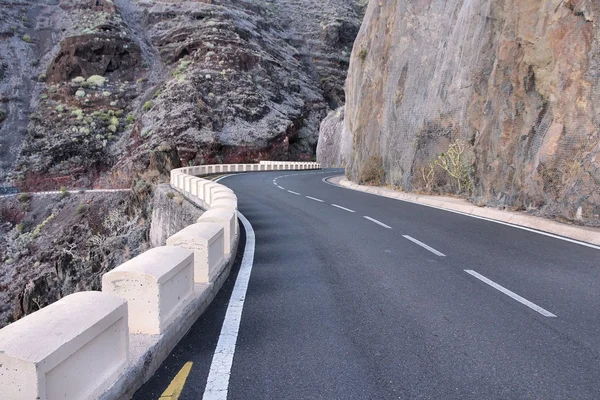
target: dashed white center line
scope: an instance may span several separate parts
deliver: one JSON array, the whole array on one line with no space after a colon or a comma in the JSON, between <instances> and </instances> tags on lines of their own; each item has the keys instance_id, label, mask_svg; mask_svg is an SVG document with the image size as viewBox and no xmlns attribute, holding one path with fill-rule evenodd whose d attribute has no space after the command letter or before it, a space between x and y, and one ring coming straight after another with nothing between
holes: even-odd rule
<instances>
[{"instance_id":1,"label":"dashed white center line","mask_svg":"<svg viewBox=\"0 0 600 400\"><path fill-rule=\"evenodd\" d=\"M364 218L379 225L388 229L392 229L391 227L383 223L382 222L368 216L364 216Z\"/></svg>"},{"instance_id":2,"label":"dashed white center line","mask_svg":"<svg viewBox=\"0 0 600 400\"><path fill-rule=\"evenodd\" d=\"M323 203L324 201L320 199L309 196L305 196L306 198L319 202Z\"/></svg>"},{"instance_id":3,"label":"dashed white center line","mask_svg":"<svg viewBox=\"0 0 600 400\"><path fill-rule=\"evenodd\" d=\"M496 289L517 301L524 305L545 316L546 317L557 317L556 315L529 301L500 285L480 274L472 270L465 270L465 272L471 275L492 287Z\"/></svg>"},{"instance_id":4,"label":"dashed white center line","mask_svg":"<svg viewBox=\"0 0 600 400\"><path fill-rule=\"evenodd\" d=\"M287 190L287 192L288 192L295 195L299 195L301 194L293 191Z\"/></svg>"},{"instance_id":5,"label":"dashed white center line","mask_svg":"<svg viewBox=\"0 0 600 400\"><path fill-rule=\"evenodd\" d=\"M439 256L443 257L446 255L442 253L424 243L419 241L420 240L415 239L408 235L403 235L403 237L413 242L422 247Z\"/></svg>"},{"instance_id":6,"label":"dashed white center line","mask_svg":"<svg viewBox=\"0 0 600 400\"><path fill-rule=\"evenodd\" d=\"M349 212L353 213L356 211L340 206L335 204L331 204L332 206Z\"/></svg>"}]
</instances>

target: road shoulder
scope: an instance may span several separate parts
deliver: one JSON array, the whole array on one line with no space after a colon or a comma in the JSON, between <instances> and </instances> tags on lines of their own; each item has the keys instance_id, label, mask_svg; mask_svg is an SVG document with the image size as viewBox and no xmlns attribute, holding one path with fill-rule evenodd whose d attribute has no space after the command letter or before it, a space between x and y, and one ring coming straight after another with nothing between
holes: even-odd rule
<instances>
[{"instance_id":1,"label":"road shoulder","mask_svg":"<svg viewBox=\"0 0 600 400\"><path fill-rule=\"evenodd\" d=\"M600 247L600 229L570 225L518 212L514 212L484 207L479 207L464 200L450 197L424 195L401 192L388 188L360 185L353 183L343 176L337 176L329 179L330 183L349 189L427 206L458 213L478 218L486 219L527 229L535 230L589 244Z\"/></svg>"}]
</instances>

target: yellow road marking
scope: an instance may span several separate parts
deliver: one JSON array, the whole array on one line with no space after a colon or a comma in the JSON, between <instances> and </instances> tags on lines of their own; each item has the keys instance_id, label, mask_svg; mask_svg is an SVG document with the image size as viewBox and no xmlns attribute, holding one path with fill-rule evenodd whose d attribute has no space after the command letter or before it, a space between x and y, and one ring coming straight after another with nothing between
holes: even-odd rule
<instances>
[{"instance_id":1,"label":"yellow road marking","mask_svg":"<svg viewBox=\"0 0 600 400\"><path fill-rule=\"evenodd\" d=\"M181 369L173 379L168 387L162 394L158 400L177 400L180 396L192 367L193 363L188 361Z\"/></svg>"},{"instance_id":2,"label":"yellow road marking","mask_svg":"<svg viewBox=\"0 0 600 400\"><path fill-rule=\"evenodd\" d=\"M213 181L225 175L214 175L216 176L212 176L208 178L208 179Z\"/></svg>"}]
</instances>

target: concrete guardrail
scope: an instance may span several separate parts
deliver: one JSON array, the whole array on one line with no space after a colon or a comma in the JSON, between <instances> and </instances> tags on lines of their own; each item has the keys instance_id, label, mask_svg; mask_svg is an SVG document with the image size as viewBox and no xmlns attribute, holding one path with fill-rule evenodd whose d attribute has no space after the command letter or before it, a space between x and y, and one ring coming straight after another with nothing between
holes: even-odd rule
<instances>
[{"instance_id":1,"label":"concrete guardrail","mask_svg":"<svg viewBox=\"0 0 600 400\"><path fill-rule=\"evenodd\" d=\"M0 330L0 379L1 397L13 400L95 399L128 399L151 376L210 303L229 274L239 242L239 226L237 218L237 197L230 188L197 176L224 173L320 169L319 163L263 161L258 164L228 164L187 167L171 171L171 186L206 212L196 222L168 238L166 246L151 249L102 276L102 292L89 291L72 294Z\"/></svg>"}]
</instances>

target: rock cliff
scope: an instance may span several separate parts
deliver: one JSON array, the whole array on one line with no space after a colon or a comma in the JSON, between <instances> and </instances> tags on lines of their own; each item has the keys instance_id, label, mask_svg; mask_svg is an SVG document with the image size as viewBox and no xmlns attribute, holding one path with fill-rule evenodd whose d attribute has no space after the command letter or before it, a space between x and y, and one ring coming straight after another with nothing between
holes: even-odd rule
<instances>
[{"instance_id":1,"label":"rock cliff","mask_svg":"<svg viewBox=\"0 0 600 400\"><path fill-rule=\"evenodd\" d=\"M364 6L358 0L302 1L196 0L43 0L39 1L3 0L0 14L0 183L9 181L24 190L51 189L61 187L129 187L137 174L151 180L175 166L220 162L249 162L267 158L306 160L314 158L320 122L329 110L344 102L343 86L353 41L358 31Z\"/></svg>"},{"instance_id":2,"label":"rock cliff","mask_svg":"<svg viewBox=\"0 0 600 400\"><path fill-rule=\"evenodd\" d=\"M344 154L350 177L356 181L368 181L381 168L386 183L411 191L459 193L482 205L502 206L593 226L600 226L600 31L600 3L593 0L382 0L370 2L352 53L346 89L345 119L339 142L350 144ZM337 156L331 152L319 154L323 161L334 162Z\"/></svg>"},{"instance_id":3,"label":"rock cliff","mask_svg":"<svg viewBox=\"0 0 600 400\"><path fill-rule=\"evenodd\" d=\"M152 193L151 186L144 182L138 182L132 191L104 193L100 192L71 193L64 191L59 194L21 195L0 198L0 294L0 328L69 294L85 290L101 290L101 275L150 248L149 237Z\"/></svg>"},{"instance_id":4,"label":"rock cliff","mask_svg":"<svg viewBox=\"0 0 600 400\"><path fill-rule=\"evenodd\" d=\"M55 190L59 188L132 188L131 192L79 192L50 195L23 194L0 199L0 327L78 290L99 290L101 274L152 246L163 244L166 237L197 219L200 212L159 184L154 199L150 183L160 182L173 167L220 162L254 162L264 159L308 160L314 157L320 121L329 111L345 101L343 87L351 50L365 8L362 0L132 0L0 0L0 194L15 191L14 185L23 191Z\"/></svg>"}]
</instances>

